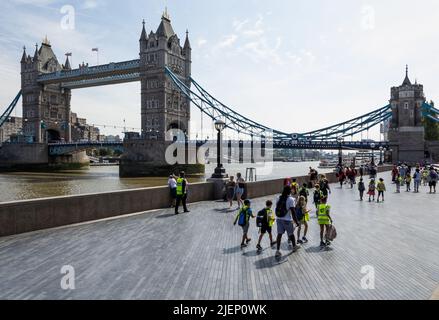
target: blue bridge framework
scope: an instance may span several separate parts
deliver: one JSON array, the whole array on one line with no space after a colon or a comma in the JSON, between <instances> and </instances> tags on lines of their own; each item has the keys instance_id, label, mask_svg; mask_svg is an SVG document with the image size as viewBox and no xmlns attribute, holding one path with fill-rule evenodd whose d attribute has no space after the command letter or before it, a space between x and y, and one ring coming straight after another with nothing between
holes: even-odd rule
<instances>
[{"instance_id":1,"label":"blue bridge framework","mask_svg":"<svg viewBox=\"0 0 439 320\"><path fill-rule=\"evenodd\" d=\"M391 118L392 114L390 104L350 120L320 129L304 133L288 133L274 129L254 121L240 114L217 99L191 77L190 79L191 87L187 86L170 68L165 67L165 72L174 85L184 96L188 97L193 104L213 121L221 119L225 122L226 128L247 136L248 140L241 143L250 143L252 139L271 140L274 148L295 149L353 149L377 149L381 147L388 148L388 142L358 141L340 141L341 138L348 138L371 129L376 126ZM37 80L40 85L47 85L57 83L65 88L72 89L113 84L127 82L140 81L140 60L127 61L91 67L86 66L72 70L66 70L40 75ZM49 144L49 155L60 155L92 148L109 148L123 151L123 143L106 143L87 142L83 143L69 143ZM0 117L0 128L6 122L17 105L21 95L21 90ZM424 102L422 106L423 116L438 123L439 110ZM197 146L204 145L206 141L196 141Z\"/></svg>"}]
</instances>

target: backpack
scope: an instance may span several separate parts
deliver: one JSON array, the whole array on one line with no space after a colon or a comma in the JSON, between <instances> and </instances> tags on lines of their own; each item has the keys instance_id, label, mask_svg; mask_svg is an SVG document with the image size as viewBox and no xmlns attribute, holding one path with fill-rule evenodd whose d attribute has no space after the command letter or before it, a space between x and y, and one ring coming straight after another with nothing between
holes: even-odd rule
<instances>
[{"instance_id":1,"label":"backpack","mask_svg":"<svg viewBox=\"0 0 439 320\"><path fill-rule=\"evenodd\" d=\"M321 191L314 191L313 199L315 203L320 203L322 196L322 195Z\"/></svg>"},{"instance_id":2,"label":"backpack","mask_svg":"<svg viewBox=\"0 0 439 320\"><path fill-rule=\"evenodd\" d=\"M296 207L295 210L297 219L300 221L304 218L304 213L302 208L298 207Z\"/></svg>"},{"instance_id":3,"label":"backpack","mask_svg":"<svg viewBox=\"0 0 439 320\"><path fill-rule=\"evenodd\" d=\"M259 211L256 218L256 224L258 228L260 228L267 225L268 223L267 209L263 209Z\"/></svg>"},{"instance_id":4,"label":"backpack","mask_svg":"<svg viewBox=\"0 0 439 320\"><path fill-rule=\"evenodd\" d=\"M245 226L247 223L247 209L241 209L239 214L238 223L239 226Z\"/></svg>"},{"instance_id":5,"label":"backpack","mask_svg":"<svg viewBox=\"0 0 439 320\"><path fill-rule=\"evenodd\" d=\"M286 216L288 212L286 204L288 198L285 198L281 196L278 201L276 206L275 213L277 217L282 218Z\"/></svg>"}]
</instances>

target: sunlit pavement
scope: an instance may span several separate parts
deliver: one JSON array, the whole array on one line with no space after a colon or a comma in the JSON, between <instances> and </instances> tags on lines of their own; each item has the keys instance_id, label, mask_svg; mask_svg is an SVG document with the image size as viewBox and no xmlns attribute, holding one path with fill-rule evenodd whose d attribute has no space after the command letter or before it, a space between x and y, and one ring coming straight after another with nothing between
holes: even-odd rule
<instances>
[{"instance_id":1,"label":"sunlit pavement","mask_svg":"<svg viewBox=\"0 0 439 320\"><path fill-rule=\"evenodd\" d=\"M426 187L422 187L420 194L408 193L394 194L395 187L387 180L386 202L377 203L359 202L358 191L333 185L330 203L338 237L329 249L320 250L317 222L313 211L311 215L309 241L297 253L287 256L289 252L285 236L282 248L284 258L280 263L274 259L275 251L268 247L268 236L263 241L264 250L259 256L256 252L257 229L253 220L250 231L253 240L248 248L240 250L241 229L232 225L235 213L222 210L228 205L221 202L205 202L190 205L191 213L174 216L172 208L139 215L0 239L0 298L5 299L429 299L439 284L439 224L438 195L429 195ZM67 274L75 290L64 290L61 285L66 279L60 268L66 265L73 267ZM273 196L253 200L252 205L256 212L263 207L265 201Z\"/></svg>"}]
</instances>

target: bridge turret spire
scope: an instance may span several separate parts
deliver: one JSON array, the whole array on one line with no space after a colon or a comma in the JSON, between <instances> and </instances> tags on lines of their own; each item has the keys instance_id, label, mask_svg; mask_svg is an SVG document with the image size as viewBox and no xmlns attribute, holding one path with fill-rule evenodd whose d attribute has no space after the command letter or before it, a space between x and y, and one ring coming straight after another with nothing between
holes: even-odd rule
<instances>
[{"instance_id":1,"label":"bridge turret spire","mask_svg":"<svg viewBox=\"0 0 439 320\"><path fill-rule=\"evenodd\" d=\"M64 65L64 69L67 70L71 70L71 65L69 59L69 55L66 55L66 61Z\"/></svg>"},{"instance_id":2,"label":"bridge turret spire","mask_svg":"<svg viewBox=\"0 0 439 320\"><path fill-rule=\"evenodd\" d=\"M187 29L186 31L186 37L184 47L185 50L190 49L191 49L191 47L189 39L189 33Z\"/></svg>"},{"instance_id":3,"label":"bridge turret spire","mask_svg":"<svg viewBox=\"0 0 439 320\"><path fill-rule=\"evenodd\" d=\"M35 47L35 51L33 59L33 61L39 61L39 57L38 44L36 44Z\"/></svg>"},{"instance_id":4,"label":"bridge turret spire","mask_svg":"<svg viewBox=\"0 0 439 320\"><path fill-rule=\"evenodd\" d=\"M404 86L408 85L408 86L412 85L408 75L408 65L406 65L406 73L404 81L402 85Z\"/></svg>"},{"instance_id":5,"label":"bridge turret spire","mask_svg":"<svg viewBox=\"0 0 439 320\"><path fill-rule=\"evenodd\" d=\"M162 14L162 19L160 24L156 32L158 38L159 37L164 37L168 39L172 36L176 34L175 33L172 27L170 17L167 11L167 9L165 9L165 11L163 15Z\"/></svg>"},{"instance_id":6,"label":"bridge turret spire","mask_svg":"<svg viewBox=\"0 0 439 320\"><path fill-rule=\"evenodd\" d=\"M146 42L147 40L147 35L145 27L145 19L144 21L143 19L142 24L143 25L140 39L141 42L144 41Z\"/></svg>"},{"instance_id":7,"label":"bridge turret spire","mask_svg":"<svg viewBox=\"0 0 439 320\"><path fill-rule=\"evenodd\" d=\"M21 63L25 63L27 58L26 49L25 45L24 47L23 45L23 53L21 61Z\"/></svg>"}]
</instances>

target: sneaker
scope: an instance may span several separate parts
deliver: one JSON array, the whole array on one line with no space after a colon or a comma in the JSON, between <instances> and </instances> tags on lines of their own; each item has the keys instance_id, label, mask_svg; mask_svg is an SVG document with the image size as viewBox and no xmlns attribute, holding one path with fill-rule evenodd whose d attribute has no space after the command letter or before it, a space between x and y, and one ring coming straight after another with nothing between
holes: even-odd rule
<instances>
[{"instance_id":1,"label":"sneaker","mask_svg":"<svg viewBox=\"0 0 439 320\"><path fill-rule=\"evenodd\" d=\"M276 256L274 257L279 259L282 255L280 251L276 251L275 255Z\"/></svg>"},{"instance_id":2,"label":"sneaker","mask_svg":"<svg viewBox=\"0 0 439 320\"><path fill-rule=\"evenodd\" d=\"M292 251L293 253L300 249L302 247L299 245L297 245L293 247Z\"/></svg>"},{"instance_id":3,"label":"sneaker","mask_svg":"<svg viewBox=\"0 0 439 320\"><path fill-rule=\"evenodd\" d=\"M186 210L186 211L183 212L185 213L190 213L190 210Z\"/></svg>"},{"instance_id":4,"label":"sneaker","mask_svg":"<svg viewBox=\"0 0 439 320\"><path fill-rule=\"evenodd\" d=\"M331 242L327 240L325 244L326 246L330 246L331 244Z\"/></svg>"},{"instance_id":5,"label":"sneaker","mask_svg":"<svg viewBox=\"0 0 439 320\"><path fill-rule=\"evenodd\" d=\"M322 240L320 243L320 247L325 247L326 246L324 242Z\"/></svg>"},{"instance_id":6,"label":"sneaker","mask_svg":"<svg viewBox=\"0 0 439 320\"><path fill-rule=\"evenodd\" d=\"M252 239L247 239L246 242L246 244L249 244L250 243Z\"/></svg>"},{"instance_id":7,"label":"sneaker","mask_svg":"<svg viewBox=\"0 0 439 320\"><path fill-rule=\"evenodd\" d=\"M305 237L303 237L302 240L304 243L308 243L308 239Z\"/></svg>"},{"instance_id":8,"label":"sneaker","mask_svg":"<svg viewBox=\"0 0 439 320\"><path fill-rule=\"evenodd\" d=\"M298 240L297 243L301 245L301 244L305 243L301 240Z\"/></svg>"},{"instance_id":9,"label":"sneaker","mask_svg":"<svg viewBox=\"0 0 439 320\"><path fill-rule=\"evenodd\" d=\"M241 244L241 249L247 247L247 244Z\"/></svg>"},{"instance_id":10,"label":"sneaker","mask_svg":"<svg viewBox=\"0 0 439 320\"><path fill-rule=\"evenodd\" d=\"M278 243L275 241L273 242L271 242L271 247L272 247Z\"/></svg>"},{"instance_id":11,"label":"sneaker","mask_svg":"<svg viewBox=\"0 0 439 320\"><path fill-rule=\"evenodd\" d=\"M256 247L258 251L262 251L262 247L258 244Z\"/></svg>"}]
</instances>

